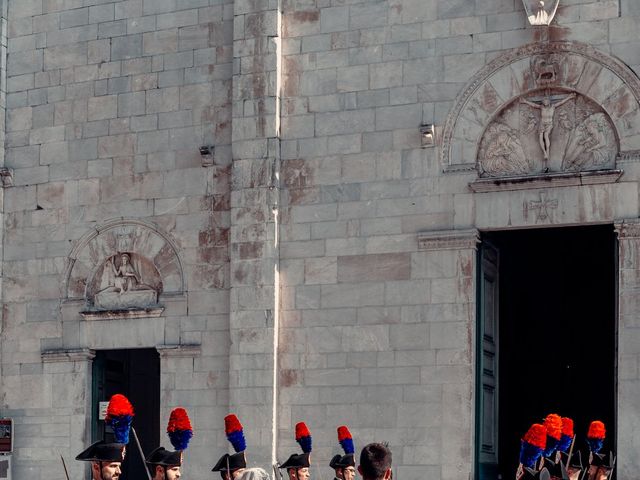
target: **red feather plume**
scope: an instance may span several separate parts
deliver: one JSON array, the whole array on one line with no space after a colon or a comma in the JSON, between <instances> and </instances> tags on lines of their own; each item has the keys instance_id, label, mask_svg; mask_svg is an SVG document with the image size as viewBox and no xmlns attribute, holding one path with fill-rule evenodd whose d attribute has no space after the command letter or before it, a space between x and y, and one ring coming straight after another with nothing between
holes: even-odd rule
<instances>
[{"instance_id":1,"label":"red feather plume","mask_svg":"<svg viewBox=\"0 0 640 480\"><path fill-rule=\"evenodd\" d=\"M133 406L125 396L121 394L116 394L111 397L108 406L106 416L107 419L112 417L127 416L134 416Z\"/></svg>"},{"instance_id":2,"label":"red feather plume","mask_svg":"<svg viewBox=\"0 0 640 480\"><path fill-rule=\"evenodd\" d=\"M530 444L542 449L546 448L546 442L547 430L545 426L540 424L533 424L524 436L522 440Z\"/></svg>"},{"instance_id":3,"label":"red feather plume","mask_svg":"<svg viewBox=\"0 0 640 480\"><path fill-rule=\"evenodd\" d=\"M297 441L303 437L307 437L311 435L309 430L308 428L304 422L298 422L300 423L296 424L295 431L295 437Z\"/></svg>"},{"instance_id":4,"label":"red feather plume","mask_svg":"<svg viewBox=\"0 0 640 480\"><path fill-rule=\"evenodd\" d=\"M574 435L574 423L572 419L567 417L562 417L562 434L567 436L569 437L573 437Z\"/></svg>"},{"instance_id":5,"label":"red feather plume","mask_svg":"<svg viewBox=\"0 0 640 480\"><path fill-rule=\"evenodd\" d=\"M234 414L229 414L224 418L225 426L225 432L227 435L233 432L239 431L243 430L243 427L237 416Z\"/></svg>"},{"instance_id":6,"label":"red feather plume","mask_svg":"<svg viewBox=\"0 0 640 480\"><path fill-rule=\"evenodd\" d=\"M353 437L352 436L347 426L339 426L337 430L339 443L340 442L346 439L350 439Z\"/></svg>"},{"instance_id":7,"label":"red feather plume","mask_svg":"<svg viewBox=\"0 0 640 480\"><path fill-rule=\"evenodd\" d=\"M544 421L544 425L547 430L547 435L557 440L560 440L562 433L562 419L559 415L555 414L549 414Z\"/></svg>"},{"instance_id":8,"label":"red feather plume","mask_svg":"<svg viewBox=\"0 0 640 480\"><path fill-rule=\"evenodd\" d=\"M606 431L604 423L598 420L591 422L589 427L587 437L595 439L605 439Z\"/></svg>"},{"instance_id":9,"label":"red feather plume","mask_svg":"<svg viewBox=\"0 0 640 480\"><path fill-rule=\"evenodd\" d=\"M167 428L167 432L182 431L188 430L192 430L191 422L185 409L180 407L173 409L170 415L169 422Z\"/></svg>"}]
</instances>

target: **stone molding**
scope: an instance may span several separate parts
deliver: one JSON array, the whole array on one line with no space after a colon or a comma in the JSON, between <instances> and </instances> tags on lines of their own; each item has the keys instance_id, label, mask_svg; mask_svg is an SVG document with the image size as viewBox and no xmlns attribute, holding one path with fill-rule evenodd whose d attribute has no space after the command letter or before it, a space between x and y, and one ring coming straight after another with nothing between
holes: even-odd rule
<instances>
[{"instance_id":1,"label":"stone molding","mask_svg":"<svg viewBox=\"0 0 640 480\"><path fill-rule=\"evenodd\" d=\"M624 173L624 170L616 169L617 170L588 171L573 173L561 173L538 175L528 175L508 177L498 177L480 178L468 184L469 188L474 192L479 193L533 189L602 184L618 182Z\"/></svg>"},{"instance_id":2,"label":"stone molding","mask_svg":"<svg viewBox=\"0 0 640 480\"><path fill-rule=\"evenodd\" d=\"M161 345L155 346L161 358L191 357L195 357L201 355L201 345L197 344L176 344L172 345Z\"/></svg>"},{"instance_id":3,"label":"stone molding","mask_svg":"<svg viewBox=\"0 0 640 480\"><path fill-rule=\"evenodd\" d=\"M530 44L507 52L487 64L471 78L457 98L446 120L441 138L440 157L444 172L462 172L476 167L476 155L480 138L493 117L518 96L542 87L531 74L531 60L537 56L566 56L583 63L579 75L591 67L594 79L600 75L614 79L620 85L611 85L611 90L600 92L593 90L595 82L580 82L580 77L571 81L560 78L552 85L544 86L570 89L588 97L600 105L608 101L624 100L629 103L624 107L617 107L620 111L604 108L612 116L619 138L622 157L638 149L640 142L640 126L636 126L635 117L640 116L638 105L640 101L640 79L622 61L597 50L589 45L577 42L550 42ZM479 101L485 94L489 94L492 100L489 105L481 105Z\"/></svg>"},{"instance_id":4,"label":"stone molding","mask_svg":"<svg viewBox=\"0 0 640 480\"><path fill-rule=\"evenodd\" d=\"M99 310L93 311L89 310L81 311L79 312L84 320L98 321L105 320L118 320L123 319L127 320L141 318L156 318L160 317L164 310L164 306L157 306L159 307L141 308L118 310L107 310L103 311Z\"/></svg>"},{"instance_id":5,"label":"stone molding","mask_svg":"<svg viewBox=\"0 0 640 480\"><path fill-rule=\"evenodd\" d=\"M96 355L94 350L87 348L79 348L75 349L63 349L49 350L41 352L41 356L43 363L77 362L89 362L93 360Z\"/></svg>"},{"instance_id":6,"label":"stone molding","mask_svg":"<svg viewBox=\"0 0 640 480\"><path fill-rule=\"evenodd\" d=\"M614 222L614 229L619 239L632 238L640 238L640 218L634 218L630 219L625 219Z\"/></svg>"},{"instance_id":7,"label":"stone molding","mask_svg":"<svg viewBox=\"0 0 640 480\"><path fill-rule=\"evenodd\" d=\"M476 249L480 241L479 231L475 229L467 230L448 230L428 232L418 232L418 250L449 250Z\"/></svg>"}]
</instances>

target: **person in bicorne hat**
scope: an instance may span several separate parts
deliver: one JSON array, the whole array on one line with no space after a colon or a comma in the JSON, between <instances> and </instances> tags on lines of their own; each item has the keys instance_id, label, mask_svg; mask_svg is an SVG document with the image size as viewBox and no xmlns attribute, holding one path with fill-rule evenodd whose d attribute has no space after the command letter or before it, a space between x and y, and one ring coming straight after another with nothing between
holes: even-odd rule
<instances>
[{"instance_id":1,"label":"person in bicorne hat","mask_svg":"<svg viewBox=\"0 0 640 480\"><path fill-rule=\"evenodd\" d=\"M589 456L589 465L586 470L585 480L608 480L612 475L616 459L612 451L608 455L600 453L606 437L606 429L603 422L597 420L590 423L587 435L587 442L590 451Z\"/></svg>"},{"instance_id":2,"label":"person in bicorne hat","mask_svg":"<svg viewBox=\"0 0 640 480\"><path fill-rule=\"evenodd\" d=\"M311 465L310 454L312 450L312 438L308 428L304 422L300 422L295 426L296 436L296 440L302 448L303 454L292 454L283 464L279 465L279 469L286 469L288 476L288 480L308 480L310 477L310 467Z\"/></svg>"},{"instance_id":3,"label":"person in bicorne hat","mask_svg":"<svg viewBox=\"0 0 640 480\"><path fill-rule=\"evenodd\" d=\"M118 480L121 474L121 466L126 454L126 445L129 439L129 432L134 414L133 407L124 395L116 394L110 399L105 420L106 424L110 426L114 432L115 442L108 442L101 440L92 444L82 452L76 456L75 460L91 462L91 470L92 480Z\"/></svg>"},{"instance_id":4,"label":"person in bicorne hat","mask_svg":"<svg viewBox=\"0 0 640 480\"><path fill-rule=\"evenodd\" d=\"M178 480L181 476L181 468L183 461L183 452L188 446L188 444L193 435L191 424L186 410L182 408L176 408L171 412L167 430L171 442L176 451L168 450L161 446L152 451L145 460L146 463L154 480Z\"/></svg>"},{"instance_id":5,"label":"person in bicorne hat","mask_svg":"<svg viewBox=\"0 0 640 480\"><path fill-rule=\"evenodd\" d=\"M337 466L339 470L342 480L354 480L356 475L355 448L352 436L347 426L341 426L337 428L338 440L342 447L345 453L337 462Z\"/></svg>"},{"instance_id":6,"label":"person in bicorne hat","mask_svg":"<svg viewBox=\"0 0 640 480\"><path fill-rule=\"evenodd\" d=\"M236 415L230 414L225 417L225 432L228 440L234 449L235 453L231 454L226 453L221 457L211 471L220 472L222 480L234 480L246 469L247 465L245 452L246 448L246 443L242 425Z\"/></svg>"},{"instance_id":7,"label":"person in bicorne hat","mask_svg":"<svg viewBox=\"0 0 640 480\"><path fill-rule=\"evenodd\" d=\"M567 471L569 476L569 480L581 480L584 469L584 466L582 460L581 452L578 450L572 454L570 460L568 453L561 452L560 461L567 466Z\"/></svg>"},{"instance_id":8,"label":"person in bicorne hat","mask_svg":"<svg viewBox=\"0 0 640 480\"><path fill-rule=\"evenodd\" d=\"M330 468L332 468L335 472L334 476L334 480L344 480L342 474L342 467L338 465L338 464L342 457L342 455L338 454L336 454L331 460L329 464Z\"/></svg>"}]
</instances>

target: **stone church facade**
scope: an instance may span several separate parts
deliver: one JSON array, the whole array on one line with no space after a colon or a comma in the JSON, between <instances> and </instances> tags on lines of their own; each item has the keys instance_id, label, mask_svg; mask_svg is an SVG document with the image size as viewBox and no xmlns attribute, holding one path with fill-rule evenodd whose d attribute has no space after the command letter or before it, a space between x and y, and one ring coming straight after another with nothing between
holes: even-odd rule
<instances>
[{"instance_id":1,"label":"stone church facade","mask_svg":"<svg viewBox=\"0 0 640 480\"><path fill-rule=\"evenodd\" d=\"M640 82L636 73L640 67L640 5L634 0L561 0L550 26L530 24L528 17L537 2L496 0L2 0L0 104L2 123L2 312L0 414L15 420L12 478L64 478L58 459L62 453L73 477L81 478L84 466L72 460L94 436L96 359L105 351L153 349L159 358L159 409L161 427L174 406L188 409L197 432L187 453L186 477L210 479L212 465L228 448L223 429L223 416L234 411L245 424L250 464L264 466L296 450L292 426L306 420L313 435L317 478L329 478L328 461L338 448L335 427L348 424L359 446L378 439L391 443L397 479L464 480L478 478L483 456L499 455L490 446L478 446L484 423L500 412L482 393L482 335L478 334L486 302L479 295L483 233L523 229L609 225L616 238L615 420L610 441L617 447L619 480L637 477L640 440L640 332L637 321L640 281Z\"/></svg>"}]
</instances>

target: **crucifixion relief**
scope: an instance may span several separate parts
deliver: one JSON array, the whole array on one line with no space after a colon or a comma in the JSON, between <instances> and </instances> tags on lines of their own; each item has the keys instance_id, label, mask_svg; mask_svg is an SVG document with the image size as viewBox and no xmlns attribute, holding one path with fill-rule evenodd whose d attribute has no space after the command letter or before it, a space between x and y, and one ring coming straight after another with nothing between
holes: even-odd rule
<instances>
[{"instance_id":1,"label":"crucifixion relief","mask_svg":"<svg viewBox=\"0 0 640 480\"><path fill-rule=\"evenodd\" d=\"M519 100L529 106L540 110L540 122L538 132L538 140L544 156L545 163L548 161L550 152L551 140L551 132L553 128L553 122L556 109L575 97L575 93L570 94L558 101L552 102L550 94L548 92L542 99L540 104L523 98Z\"/></svg>"}]
</instances>

